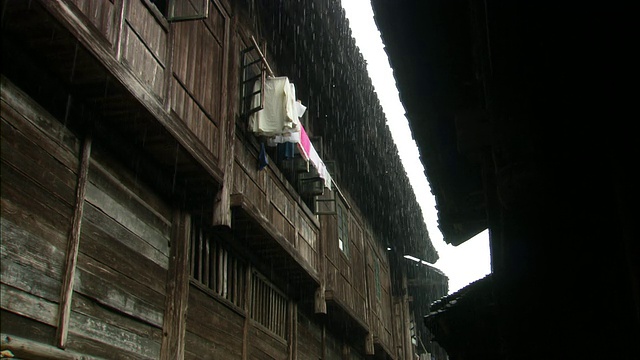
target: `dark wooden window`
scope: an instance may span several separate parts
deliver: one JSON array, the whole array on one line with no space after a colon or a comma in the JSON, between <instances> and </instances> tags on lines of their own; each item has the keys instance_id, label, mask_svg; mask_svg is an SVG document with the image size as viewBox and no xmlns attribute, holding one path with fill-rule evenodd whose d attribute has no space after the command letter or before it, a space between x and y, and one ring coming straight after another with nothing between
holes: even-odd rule
<instances>
[{"instance_id":1,"label":"dark wooden window","mask_svg":"<svg viewBox=\"0 0 640 360\"><path fill-rule=\"evenodd\" d=\"M282 293L264 277L257 272L253 272L252 277L250 317L259 324L279 337L286 339L287 333L287 323L288 301L286 296Z\"/></svg>"},{"instance_id":2,"label":"dark wooden window","mask_svg":"<svg viewBox=\"0 0 640 360\"><path fill-rule=\"evenodd\" d=\"M338 240L338 245L341 251L347 256L349 256L348 216L348 213L341 204L338 204L337 209L337 218Z\"/></svg>"},{"instance_id":3,"label":"dark wooden window","mask_svg":"<svg viewBox=\"0 0 640 360\"><path fill-rule=\"evenodd\" d=\"M246 264L232 253L219 241L205 231L194 221L192 228L190 246L190 273L192 280L214 294L228 301L242 310L245 304L246 268Z\"/></svg>"}]
</instances>

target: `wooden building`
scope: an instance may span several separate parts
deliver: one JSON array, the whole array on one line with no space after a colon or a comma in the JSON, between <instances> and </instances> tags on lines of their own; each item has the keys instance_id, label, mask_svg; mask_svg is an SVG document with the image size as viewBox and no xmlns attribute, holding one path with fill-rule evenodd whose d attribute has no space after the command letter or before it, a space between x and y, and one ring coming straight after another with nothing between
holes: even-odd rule
<instances>
[{"instance_id":1,"label":"wooden building","mask_svg":"<svg viewBox=\"0 0 640 360\"><path fill-rule=\"evenodd\" d=\"M635 22L630 4L521 1L372 0L374 12L437 205L439 226L447 243L459 245L487 227L490 235L492 274L433 304L425 322L452 359L640 359L640 250L636 222L638 187L636 178L637 142L630 115L638 112L633 84L638 61L630 41Z\"/></svg>"},{"instance_id":2,"label":"wooden building","mask_svg":"<svg viewBox=\"0 0 640 360\"><path fill-rule=\"evenodd\" d=\"M44 0L38 1L2 0L1 103L2 130L1 317L2 348L20 358L55 359L103 358L114 359L411 359L422 351L412 343L410 325L424 310L415 310L410 288L430 276L413 274L404 254L435 263L437 257L359 51L355 45L339 1L173 0ZM321 172L298 152L283 158L279 148L263 147L265 139L247 126L252 114L252 99L262 96L266 77L287 76L307 110L300 120L327 172ZM439 287L433 289L433 298L446 294L446 276L438 274ZM252 95L256 78L260 91Z\"/></svg>"}]
</instances>

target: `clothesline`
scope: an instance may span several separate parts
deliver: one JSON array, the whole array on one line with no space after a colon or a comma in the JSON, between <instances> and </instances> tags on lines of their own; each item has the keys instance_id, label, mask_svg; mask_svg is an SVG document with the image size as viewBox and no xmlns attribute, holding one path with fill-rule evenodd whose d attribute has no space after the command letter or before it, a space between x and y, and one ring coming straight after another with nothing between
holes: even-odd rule
<instances>
[{"instance_id":1,"label":"clothesline","mask_svg":"<svg viewBox=\"0 0 640 360\"><path fill-rule=\"evenodd\" d=\"M279 143L294 143L305 161L310 162L316 169L326 188L332 189L332 178L326 166L315 149L299 119L307 109L296 99L295 86L285 77L271 77L266 79L262 91L264 91L264 106L262 110L258 111L250 116L248 126L250 131L268 138L267 145L274 146ZM260 101L259 95L254 95L252 105ZM261 85L257 81L253 90Z\"/></svg>"}]
</instances>

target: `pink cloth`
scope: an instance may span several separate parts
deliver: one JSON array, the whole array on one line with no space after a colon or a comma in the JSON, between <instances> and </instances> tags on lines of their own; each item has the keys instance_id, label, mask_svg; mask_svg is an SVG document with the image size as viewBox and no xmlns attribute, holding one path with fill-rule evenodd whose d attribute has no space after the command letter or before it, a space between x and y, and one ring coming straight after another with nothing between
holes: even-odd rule
<instances>
[{"instance_id":1,"label":"pink cloth","mask_svg":"<svg viewBox=\"0 0 640 360\"><path fill-rule=\"evenodd\" d=\"M307 161L311 152L311 143L309 138L302 124L299 124L300 128L300 145L303 151L303 158L304 156Z\"/></svg>"}]
</instances>

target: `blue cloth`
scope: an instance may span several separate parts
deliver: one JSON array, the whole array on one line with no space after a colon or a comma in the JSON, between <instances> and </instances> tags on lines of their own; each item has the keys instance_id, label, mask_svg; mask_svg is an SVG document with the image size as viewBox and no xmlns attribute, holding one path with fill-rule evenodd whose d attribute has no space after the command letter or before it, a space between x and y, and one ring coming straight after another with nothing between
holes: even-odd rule
<instances>
[{"instance_id":1,"label":"blue cloth","mask_svg":"<svg viewBox=\"0 0 640 360\"><path fill-rule=\"evenodd\" d=\"M291 142L284 142L286 143L281 143L277 145L278 157L278 161L289 159L293 158L295 154L295 144Z\"/></svg>"},{"instance_id":2,"label":"blue cloth","mask_svg":"<svg viewBox=\"0 0 640 360\"><path fill-rule=\"evenodd\" d=\"M264 142L262 142L260 146L260 151L258 159L259 163L259 170L261 170L268 165L268 160L267 156Z\"/></svg>"}]
</instances>

